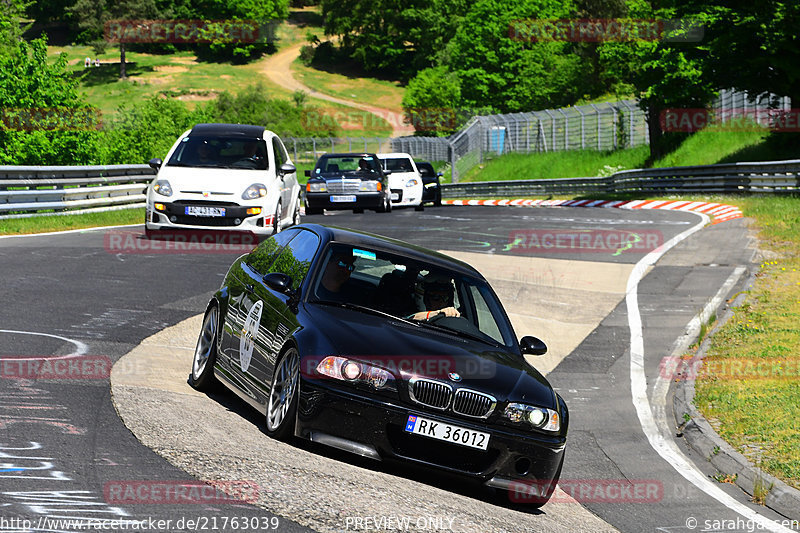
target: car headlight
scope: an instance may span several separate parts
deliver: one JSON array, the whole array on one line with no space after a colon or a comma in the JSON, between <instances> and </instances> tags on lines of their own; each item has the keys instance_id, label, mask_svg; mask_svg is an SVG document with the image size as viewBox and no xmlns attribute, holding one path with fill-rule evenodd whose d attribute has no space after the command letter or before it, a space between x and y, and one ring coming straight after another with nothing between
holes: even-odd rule
<instances>
[{"instance_id":1,"label":"car headlight","mask_svg":"<svg viewBox=\"0 0 800 533\"><path fill-rule=\"evenodd\" d=\"M519 403L509 403L503 414L506 419L514 423L528 425L534 428L546 431L557 432L560 430L560 417L557 412L547 408L538 407Z\"/></svg>"},{"instance_id":2,"label":"car headlight","mask_svg":"<svg viewBox=\"0 0 800 533\"><path fill-rule=\"evenodd\" d=\"M168 197L172 195L173 193L170 183L166 180L157 180L153 187L153 191L160 195Z\"/></svg>"},{"instance_id":3,"label":"car headlight","mask_svg":"<svg viewBox=\"0 0 800 533\"><path fill-rule=\"evenodd\" d=\"M376 181L362 181L358 191L365 192L377 192L381 190L381 183Z\"/></svg>"},{"instance_id":4,"label":"car headlight","mask_svg":"<svg viewBox=\"0 0 800 533\"><path fill-rule=\"evenodd\" d=\"M328 356L319 363L316 368L317 373L331 378L347 382L367 384L378 390L396 390L394 376L389 372L376 366L362 362L349 359L344 357L332 356Z\"/></svg>"},{"instance_id":5,"label":"car headlight","mask_svg":"<svg viewBox=\"0 0 800 533\"><path fill-rule=\"evenodd\" d=\"M418 185L420 181L415 178L411 178L406 182L405 187L414 187Z\"/></svg>"},{"instance_id":6,"label":"car headlight","mask_svg":"<svg viewBox=\"0 0 800 533\"><path fill-rule=\"evenodd\" d=\"M327 192L327 184L324 182L309 182L306 186L306 192Z\"/></svg>"},{"instance_id":7,"label":"car headlight","mask_svg":"<svg viewBox=\"0 0 800 533\"><path fill-rule=\"evenodd\" d=\"M266 186L260 183L254 183L246 189L242 195L243 200L251 200L259 198L266 196L267 192Z\"/></svg>"}]
</instances>

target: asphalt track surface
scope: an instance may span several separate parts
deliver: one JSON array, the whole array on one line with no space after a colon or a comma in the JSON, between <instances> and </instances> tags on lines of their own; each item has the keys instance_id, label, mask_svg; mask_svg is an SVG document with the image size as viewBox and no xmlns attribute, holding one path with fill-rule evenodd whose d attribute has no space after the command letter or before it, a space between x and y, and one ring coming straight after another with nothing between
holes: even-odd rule
<instances>
[{"instance_id":1,"label":"asphalt track surface","mask_svg":"<svg viewBox=\"0 0 800 533\"><path fill-rule=\"evenodd\" d=\"M9 531L74 531L41 524L42 517L92 517L132 520L173 520L169 528L149 527L154 531L203 530L185 522L191 519L220 530L243 530L229 522L235 516L259 522L252 531L277 528L281 531L308 530L293 521L251 505L203 500L200 504L133 503L112 498L111 490L126 481L185 482L192 478L138 442L118 418L111 401L108 379L54 380L0 379L0 528ZM109 233L118 229L41 236L0 239L0 263L3 267L0 350L3 359L78 354L114 362L149 336L203 311L209 295L217 288L235 253L121 253L109 247ZM595 493L575 494L580 503L619 531L749 531L753 526L685 479L653 450L643 432L631 400L630 343L625 302L621 303L547 376L570 405L571 423L567 455L562 479L568 487L590 480ZM569 208L547 209L473 207L442 207L419 213L401 209L389 214L314 216L303 220L368 230L438 249L493 255L500 265L504 256L537 255L544 258L636 264L651 248L546 251L520 243L520 231L530 244L543 230L579 233L617 230L644 236L644 243L659 244L697 224L698 218L690 213ZM740 265L749 266L752 256L744 220L735 220L702 229L666 254L639 284L639 307L644 328L645 370L651 395L652 379L691 319ZM657 488L643 501L608 497L609 481ZM755 508L735 486L722 484L718 487L743 504ZM414 479L435 485L435 477L413 473ZM232 416L242 416L234 400L226 399ZM185 425L205 431L199 421L188 419ZM762 508L756 509L771 519L782 518ZM403 472L388 471L402 482ZM480 491L467 496L483 501ZM678 437L674 443L690 455ZM577 307L593 303L573 302Z\"/></svg>"}]
</instances>

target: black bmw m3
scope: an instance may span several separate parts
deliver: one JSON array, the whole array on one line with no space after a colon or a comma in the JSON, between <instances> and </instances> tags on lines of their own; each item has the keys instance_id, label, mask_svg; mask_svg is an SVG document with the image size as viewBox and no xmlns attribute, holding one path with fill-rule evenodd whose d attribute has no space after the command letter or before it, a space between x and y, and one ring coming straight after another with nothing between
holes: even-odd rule
<instances>
[{"instance_id":1,"label":"black bmw m3","mask_svg":"<svg viewBox=\"0 0 800 533\"><path fill-rule=\"evenodd\" d=\"M261 243L254 251L237 259L208 305L193 360L190 382L201 391L219 381L266 416L266 434L278 439L303 438L374 459L408 461L471 477L500 490L516 490L515 485L545 487L537 503L547 501L561 472L568 428L568 407L543 376L526 361L523 354L541 355L547 347L536 337L517 339L503 307L487 281L471 266L431 250L371 234L307 223L282 232Z\"/></svg>"}]
</instances>

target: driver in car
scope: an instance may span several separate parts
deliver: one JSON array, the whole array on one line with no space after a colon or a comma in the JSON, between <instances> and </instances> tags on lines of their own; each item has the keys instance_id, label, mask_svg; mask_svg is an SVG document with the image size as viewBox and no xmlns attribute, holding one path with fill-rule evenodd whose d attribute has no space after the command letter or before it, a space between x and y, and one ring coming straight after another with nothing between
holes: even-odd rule
<instances>
[{"instance_id":1,"label":"driver in car","mask_svg":"<svg viewBox=\"0 0 800 533\"><path fill-rule=\"evenodd\" d=\"M440 274L430 273L425 276L422 285L423 291L423 302L426 310L415 313L410 318L414 320L427 320L442 315L448 317L459 317L460 313L454 306L454 287L450 278Z\"/></svg>"}]
</instances>

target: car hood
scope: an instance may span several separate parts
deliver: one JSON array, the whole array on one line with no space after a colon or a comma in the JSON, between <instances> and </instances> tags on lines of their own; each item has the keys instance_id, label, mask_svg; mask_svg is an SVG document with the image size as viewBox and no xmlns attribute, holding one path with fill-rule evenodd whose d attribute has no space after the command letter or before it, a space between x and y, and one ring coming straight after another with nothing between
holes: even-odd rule
<instances>
[{"instance_id":1,"label":"car hood","mask_svg":"<svg viewBox=\"0 0 800 533\"><path fill-rule=\"evenodd\" d=\"M557 410L555 394L546 379L521 356L501 347L439 331L433 328L349 309L307 302L307 309L313 317L316 331L325 336L332 353L314 354L316 356L339 355L377 364L406 379L413 377L425 377L454 384L449 373L456 372L460 378L457 385L491 394L500 401L521 401Z\"/></svg>"},{"instance_id":2,"label":"car hood","mask_svg":"<svg viewBox=\"0 0 800 533\"><path fill-rule=\"evenodd\" d=\"M159 171L157 179L169 181L172 188L176 193L184 193L188 191L206 191L211 193L232 194L238 199L247 187L255 183L261 183L267 186L268 172L262 170L180 167L165 165Z\"/></svg>"}]
</instances>

